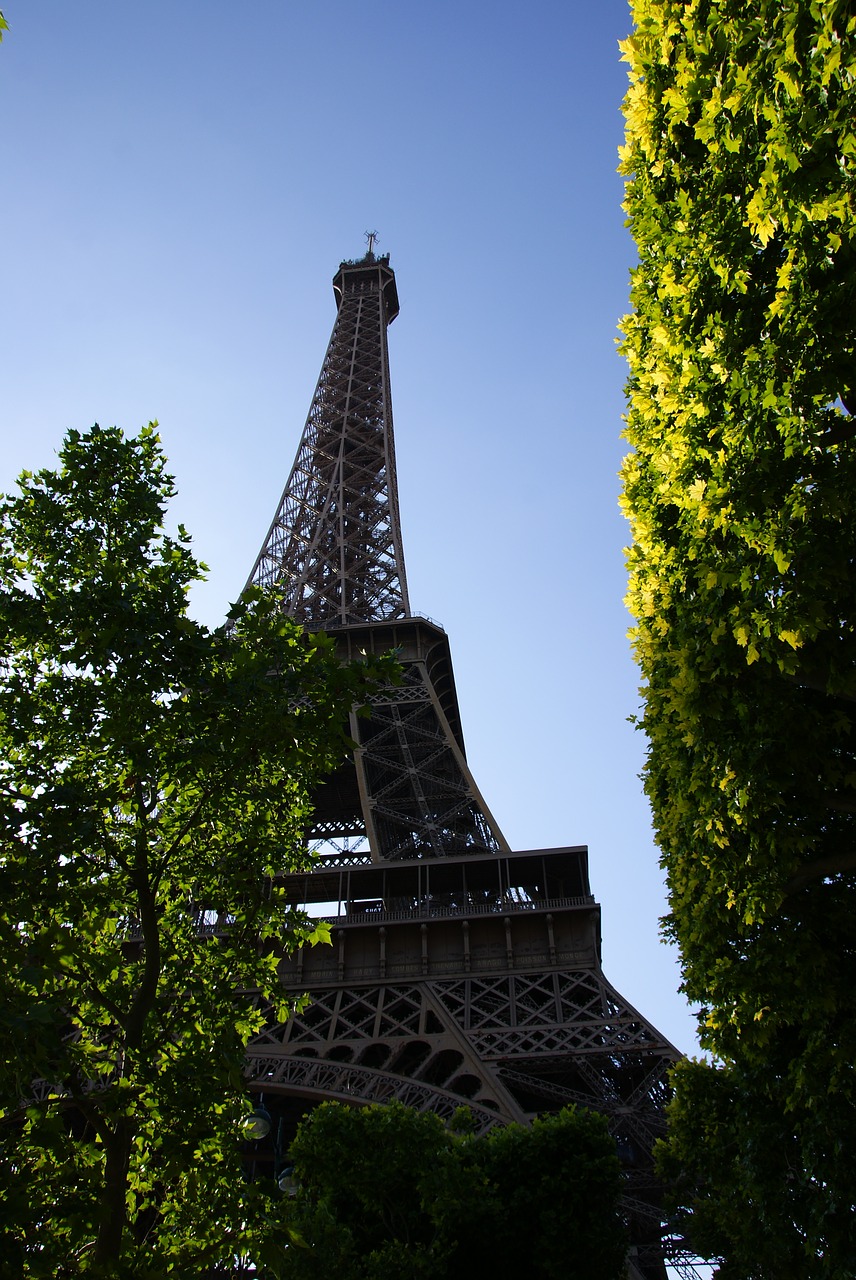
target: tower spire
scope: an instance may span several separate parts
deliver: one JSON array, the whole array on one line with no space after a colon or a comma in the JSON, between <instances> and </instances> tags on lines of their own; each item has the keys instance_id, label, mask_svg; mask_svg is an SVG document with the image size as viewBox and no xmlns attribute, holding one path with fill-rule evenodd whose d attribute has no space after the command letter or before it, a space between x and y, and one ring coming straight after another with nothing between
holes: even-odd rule
<instances>
[{"instance_id":1,"label":"tower spire","mask_svg":"<svg viewBox=\"0 0 856 1280\"><path fill-rule=\"evenodd\" d=\"M300 623L329 628L408 617L409 607L399 516L386 329L400 311L395 281L388 257L375 258L370 248L376 233L371 232L368 256L360 261L342 263L333 281L337 316L292 471L247 585L278 585L284 589L287 612Z\"/></svg>"}]
</instances>

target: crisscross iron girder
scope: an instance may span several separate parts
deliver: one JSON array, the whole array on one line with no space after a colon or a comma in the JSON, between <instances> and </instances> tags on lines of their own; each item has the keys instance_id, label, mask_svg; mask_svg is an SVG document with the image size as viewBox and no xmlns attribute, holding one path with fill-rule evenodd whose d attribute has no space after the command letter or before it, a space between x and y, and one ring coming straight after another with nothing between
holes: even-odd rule
<instances>
[{"instance_id":1,"label":"crisscross iron girder","mask_svg":"<svg viewBox=\"0 0 856 1280\"><path fill-rule=\"evenodd\" d=\"M431 686L430 676L424 663L410 664L397 700L373 706L370 719L354 721L353 734L360 744L358 757L369 805L375 845L384 859L448 856L465 853L497 853L508 847L478 793L462 753L457 746Z\"/></svg>"},{"instance_id":2,"label":"crisscross iron girder","mask_svg":"<svg viewBox=\"0 0 856 1280\"><path fill-rule=\"evenodd\" d=\"M338 313L293 468L275 516L248 583L266 586L277 584L283 592L286 612L306 625L332 627L408 616L409 609L399 517L386 329L397 310L392 273L384 260L343 265L334 283L339 301Z\"/></svg>"},{"instance_id":3,"label":"crisscross iron girder","mask_svg":"<svg viewBox=\"0 0 856 1280\"><path fill-rule=\"evenodd\" d=\"M409 618L388 626L373 625L336 632L345 653L397 649L404 670L401 682L381 690L372 702L369 716L351 715L350 735L357 746L353 757L316 793L314 814L307 833L310 846L322 855L325 865L350 865L368 860L382 862L504 852L509 847L479 792L466 761L458 722L447 637L440 627L423 619Z\"/></svg>"},{"instance_id":4,"label":"crisscross iron girder","mask_svg":"<svg viewBox=\"0 0 856 1280\"><path fill-rule=\"evenodd\" d=\"M448 1123L461 1105L460 1096L432 1084L426 1084L380 1070L339 1062L300 1058L267 1057L251 1052L247 1059L245 1075L256 1086L269 1091L283 1089L300 1093L313 1101L339 1101L347 1103L384 1103L394 1100L420 1111L431 1111ZM491 1108L469 1103L476 1134L484 1133L496 1123L496 1112Z\"/></svg>"}]
</instances>

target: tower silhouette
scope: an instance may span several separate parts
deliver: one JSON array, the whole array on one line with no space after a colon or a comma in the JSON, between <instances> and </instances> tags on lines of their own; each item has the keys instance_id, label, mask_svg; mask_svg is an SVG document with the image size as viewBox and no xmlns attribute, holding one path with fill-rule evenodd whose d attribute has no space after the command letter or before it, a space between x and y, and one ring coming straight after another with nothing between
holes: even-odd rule
<instances>
[{"instance_id":1,"label":"tower silhouette","mask_svg":"<svg viewBox=\"0 0 856 1280\"><path fill-rule=\"evenodd\" d=\"M512 852L477 788L467 765L448 640L439 624L410 611L398 507L386 329L400 311L389 256L374 256L372 239L364 259L342 263L333 281L338 313L292 471L249 582L280 587L292 618L335 635L343 657L396 650L405 676L374 701L369 718L351 717L354 756L318 789L307 839L317 856L312 872L287 878L291 896L331 922L333 947L305 948L282 961L281 978L287 991L309 994L309 1004L282 1023L273 1015L248 1047L247 1076L287 1125L318 1101L375 1102L393 1099L449 1117L461 1105L470 1106L478 1131L577 1103L606 1115L626 1173L625 1207L633 1243L628 1274L649 1279L665 1276L659 1191L650 1150L662 1130L668 1068L680 1055L607 981L600 966L600 909L590 892L586 847Z\"/></svg>"}]
</instances>

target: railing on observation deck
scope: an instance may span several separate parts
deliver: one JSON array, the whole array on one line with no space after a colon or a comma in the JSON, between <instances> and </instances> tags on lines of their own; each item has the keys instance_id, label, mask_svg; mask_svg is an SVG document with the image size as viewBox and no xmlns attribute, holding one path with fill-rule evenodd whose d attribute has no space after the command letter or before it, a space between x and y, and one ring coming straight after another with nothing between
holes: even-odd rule
<instances>
[{"instance_id":1,"label":"railing on observation deck","mask_svg":"<svg viewBox=\"0 0 856 1280\"><path fill-rule=\"evenodd\" d=\"M427 904L392 911L371 908L341 913L315 915L307 911L313 921L324 922L334 926L354 924L377 924L438 919L461 919L490 916L502 917L515 914L586 908L596 905L594 897L589 895L551 898L523 901L508 900L474 905L446 906ZM214 920L201 919L197 926L198 934L213 936L228 933L230 923L221 916ZM314 904L297 904L303 911Z\"/></svg>"}]
</instances>

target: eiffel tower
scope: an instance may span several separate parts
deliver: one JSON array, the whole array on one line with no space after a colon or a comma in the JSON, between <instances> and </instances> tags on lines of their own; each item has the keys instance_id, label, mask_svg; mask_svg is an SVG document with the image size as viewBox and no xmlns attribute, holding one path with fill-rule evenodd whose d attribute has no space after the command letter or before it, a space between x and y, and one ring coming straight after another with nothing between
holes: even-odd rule
<instances>
[{"instance_id":1,"label":"eiffel tower","mask_svg":"<svg viewBox=\"0 0 856 1280\"><path fill-rule=\"evenodd\" d=\"M576 1103L607 1115L626 1174L625 1208L633 1240L628 1274L650 1280L665 1277L659 1193L650 1149L662 1130L668 1068L680 1055L610 984L600 968L600 910L590 891L586 847L512 851L474 782L466 760L448 638L440 625L410 610L400 529L386 328L400 312L389 256L374 256L374 235L362 260L342 262L333 280L337 315L294 464L248 584L278 585L293 619L335 635L343 657L396 650L405 676L372 704L370 719L352 717L353 758L318 789L308 842L316 856L312 872L288 878L291 896L331 922L333 946L306 948L281 962L286 991L309 994L309 1004L282 1023L274 1017L248 1048L247 1073L251 1088L287 1128L316 1103L331 1099L353 1104L394 1100L447 1117L465 1104L480 1131Z\"/></svg>"}]
</instances>

